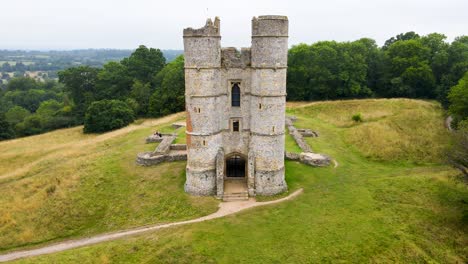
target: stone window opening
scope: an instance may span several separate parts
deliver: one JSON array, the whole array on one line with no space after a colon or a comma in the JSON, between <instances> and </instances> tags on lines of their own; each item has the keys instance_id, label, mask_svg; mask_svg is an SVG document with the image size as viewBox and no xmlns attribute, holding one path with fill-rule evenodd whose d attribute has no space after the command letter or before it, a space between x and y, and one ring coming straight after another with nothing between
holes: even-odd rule
<instances>
[{"instance_id":1,"label":"stone window opening","mask_svg":"<svg viewBox=\"0 0 468 264\"><path fill-rule=\"evenodd\" d=\"M206 146L206 140L203 140L203 146Z\"/></svg>"},{"instance_id":2,"label":"stone window opening","mask_svg":"<svg viewBox=\"0 0 468 264\"><path fill-rule=\"evenodd\" d=\"M240 83L238 82L236 82L232 84L231 93L231 106L234 107L240 107L241 95L241 93L239 85Z\"/></svg>"},{"instance_id":3,"label":"stone window opening","mask_svg":"<svg viewBox=\"0 0 468 264\"><path fill-rule=\"evenodd\" d=\"M262 108L262 104L260 102L259 104L259 108L261 111Z\"/></svg>"},{"instance_id":4,"label":"stone window opening","mask_svg":"<svg viewBox=\"0 0 468 264\"><path fill-rule=\"evenodd\" d=\"M233 120L232 127L232 131L235 132L239 132L240 128L240 124L239 120L235 120L234 122Z\"/></svg>"},{"instance_id":5,"label":"stone window opening","mask_svg":"<svg viewBox=\"0 0 468 264\"><path fill-rule=\"evenodd\" d=\"M272 127L272 131L274 134L275 130L275 126Z\"/></svg>"},{"instance_id":6,"label":"stone window opening","mask_svg":"<svg viewBox=\"0 0 468 264\"><path fill-rule=\"evenodd\" d=\"M198 113L201 113L201 108L198 108Z\"/></svg>"}]
</instances>

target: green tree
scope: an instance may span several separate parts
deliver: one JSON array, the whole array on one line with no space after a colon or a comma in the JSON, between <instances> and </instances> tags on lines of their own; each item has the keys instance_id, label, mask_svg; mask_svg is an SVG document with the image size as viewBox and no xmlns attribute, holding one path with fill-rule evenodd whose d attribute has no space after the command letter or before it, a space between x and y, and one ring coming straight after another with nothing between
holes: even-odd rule
<instances>
[{"instance_id":1,"label":"green tree","mask_svg":"<svg viewBox=\"0 0 468 264\"><path fill-rule=\"evenodd\" d=\"M42 121L40 117L39 116L34 114L27 117L26 117L24 121L16 125L15 128L17 135L22 136L28 136L38 134L44 132L42 125Z\"/></svg>"},{"instance_id":2,"label":"green tree","mask_svg":"<svg viewBox=\"0 0 468 264\"><path fill-rule=\"evenodd\" d=\"M125 66L118 62L109 62L104 65L103 69L99 72L97 76L96 87L96 100L111 99L118 99L123 100L129 95L131 87L133 82L133 78L129 76L127 69Z\"/></svg>"},{"instance_id":3,"label":"green tree","mask_svg":"<svg viewBox=\"0 0 468 264\"><path fill-rule=\"evenodd\" d=\"M450 101L449 111L455 119L459 121L468 119L468 72L466 72L462 79L461 78L456 86L452 87L448 95L449 103Z\"/></svg>"},{"instance_id":4,"label":"green tree","mask_svg":"<svg viewBox=\"0 0 468 264\"><path fill-rule=\"evenodd\" d=\"M4 114L0 113L0 140L2 140L14 138L15 134L13 129L11 125L6 119Z\"/></svg>"},{"instance_id":5,"label":"green tree","mask_svg":"<svg viewBox=\"0 0 468 264\"><path fill-rule=\"evenodd\" d=\"M139 116L146 116L148 113L149 101L151 94L151 87L150 83L148 83L144 84L137 80L133 84L131 92L131 96L136 102L138 104L136 114Z\"/></svg>"},{"instance_id":6,"label":"green tree","mask_svg":"<svg viewBox=\"0 0 468 264\"><path fill-rule=\"evenodd\" d=\"M379 89L379 87L383 86L384 82L384 69L385 71L384 62L384 54L382 50L378 46L374 40L369 38L362 38L355 42L363 44L365 49L363 56L365 57L367 68L367 77L366 75L367 82L367 86L373 93Z\"/></svg>"},{"instance_id":7,"label":"green tree","mask_svg":"<svg viewBox=\"0 0 468 264\"><path fill-rule=\"evenodd\" d=\"M76 67L65 70L58 73L59 77L59 81L65 85L65 89L69 94L74 104L74 114L76 118L79 122L83 120L84 114L88 106L95 100L96 90L96 85L97 77L100 71L99 69L86 66L79 66L81 67Z\"/></svg>"},{"instance_id":8,"label":"green tree","mask_svg":"<svg viewBox=\"0 0 468 264\"><path fill-rule=\"evenodd\" d=\"M41 120L41 127L45 130L49 130L58 128L66 126L69 121L65 118L62 118L61 113L62 108L63 110L63 104L55 100L52 99L42 102L36 112L36 114Z\"/></svg>"},{"instance_id":9,"label":"green tree","mask_svg":"<svg viewBox=\"0 0 468 264\"><path fill-rule=\"evenodd\" d=\"M185 102L184 92L185 90L184 65L184 56L180 56L168 64L155 76L154 81L156 89L150 99L149 106L150 115L157 117L184 110Z\"/></svg>"},{"instance_id":10,"label":"green tree","mask_svg":"<svg viewBox=\"0 0 468 264\"><path fill-rule=\"evenodd\" d=\"M31 112L35 112L38 107L40 103L40 102L44 100L46 96L46 92L43 90L36 89L32 89L27 91L15 90L6 92L4 98L8 101L12 102L12 104L20 106L26 109Z\"/></svg>"},{"instance_id":11,"label":"green tree","mask_svg":"<svg viewBox=\"0 0 468 264\"><path fill-rule=\"evenodd\" d=\"M383 47L381 48L384 50L388 49L391 45L395 43L395 42L408 40L419 39L420 37L418 34L413 31L409 31L411 32L401 33L399 34L395 37L391 37L390 39L386 40Z\"/></svg>"},{"instance_id":12,"label":"green tree","mask_svg":"<svg viewBox=\"0 0 468 264\"><path fill-rule=\"evenodd\" d=\"M448 65L449 61L449 54L448 52L450 45L445 41L447 37L445 35L437 33L431 33L421 38L421 44L430 49L429 61L432 71L437 82L440 82L442 76L447 70Z\"/></svg>"},{"instance_id":13,"label":"green tree","mask_svg":"<svg viewBox=\"0 0 468 264\"><path fill-rule=\"evenodd\" d=\"M318 42L311 45L301 44L290 49L288 56L288 73L287 84L288 100L312 100L361 97L371 95L371 90L367 87L369 68L367 62L372 60L371 56L372 43L364 40L360 41L340 43L329 41Z\"/></svg>"},{"instance_id":14,"label":"green tree","mask_svg":"<svg viewBox=\"0 0 468 264\"><path fill-rule=\"evenodd\" d=\"M134 114L130 107L125 103L121 101L117 100L100 100L92 103L89 107L86 112L84 124L84 133L99 133L108 131L120 128L126 126L131 123L134 119Z\"/></svg>"},{"instance_id":15,"label":"green tree","mask_svg":"<svg viewBox=\"0 0 468 264\"><path fill-rule=\"evenodd\" d=\"M134 79L138 80L143 83L148 83L152 81L154 75L161 71L165 65L165 59L162 52L158 49L150 48L149 50L145 45L140 45L131 55L129 58L124 58L121 62L127 69L130 77Z\"/></svg>"},{"instance_id":16,"label":"green tree","mask_svg":"<svg viewBox=\"0 0 468 264\"><path fill-rule=\"evenodd\" d=\"M8 110L5 114L5 117L8 122L13 126L14 126L19 123L23 122L25 118L29 116L31 113L26 109L20 106L18 106L16 105Z\"/></svg>"},{"instance_id":17,"label":"green tree","mask_svg":"<svg viewBox=\"0 0 468 264\"><path fill-rule=\"evenodd\" d=\"M442 75L438 88L439 99L445 107L449 104L447 97L451 87L455 86L458 82L468 70L468 36L462 36L456 38L450 45L448 49L448 65L445 71Z\"/></svg>"},{"instance_id":18,"label":"green tree","mask_svg":"<svg viewBox=\"0 0 468 264\"><path fill-rule=\"evenodd\" d=\"M403 40L397 41L387 48L385 52L386 62L386 72L387 84L378 91L381 96L398 97L435 98L436 92L435 78L429 65L429 61L431 52L430 48L424 46L419 38L417 39Z\"/></svg>"},{"instance_id":19,"label":"green tree","mask_svg":"<svg viewBox=\"0 0 468 264\"><path fill-rule=\"evenodd\" d=\"M36 82L34 79L27 77L19 77L11 79L7 85L7 90L9 91L13 91L17 90L21 91L25 91L33 89L40 89L40 83Z\"/></svg>"}]
</instances>

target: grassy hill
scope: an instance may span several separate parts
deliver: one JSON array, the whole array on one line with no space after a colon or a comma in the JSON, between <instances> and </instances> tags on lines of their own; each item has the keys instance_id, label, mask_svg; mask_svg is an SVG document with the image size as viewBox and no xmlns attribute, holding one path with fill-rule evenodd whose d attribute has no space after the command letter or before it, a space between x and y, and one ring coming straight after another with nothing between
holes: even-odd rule
<instances>
[{"instance_id":1,"label":"grassy hill","mask_svg":"<svg viewBox=\"0 0 468 264\"><path fill-rule=\"evenodd\" d=\"M217 210L217 201L213 198L195 198L185 194L183 190L185 163L181 162L163 164L157 168L144 168L135 164L136 153L155 149L156 144L145 144L144 138L155 130L168 131L172 122L183 119L183 115L179 114L156 120L150 120L102 135L83 135L81 127L61 130L37 136L13 140L0 143L0 250L7 250L16 247L34 244L71 237L82 236L159 222L170 222L205 215Z\"/></svg>"},{"instance_id":2,"label":"grassy hill","mask_svg":"<svg viewBox=\"0 0 468 264\"><path fill-rule=\"evenodd\" d=\"M296 263L313 262L422 262L463 263L468 261L467 186L457 180L458 172L442 163L443 151L448 142L440 106L433 102L402 99L291 103L286 111L298 117L296 127L317 130L321 137L306 139L315 151L332 156L340 165L335 168L312 168L296 162L286 162L286 178L291 191L303 187L305 192L296 199L277 205L249 210L226 218L174 228L54 254L21 260L17 263L175 263L249 262L254 263L289 262ZM143 144L143 138L152 131L168 129L171 122L184 118L179 114L156 120L151 120L103 135L82 135L79 128L67 129L43 135L0 143L0 246L4 251L16 247L147 224L192 218L215 211L217 202L212 198L192 198L183 192L184 162L179 162L145 168L134 165L135 153L155 147ZM353 123L350 116L360 112L365 122ZM287 137L287 150L297 151L297 146Z\"/></svg>"}]
</instances>

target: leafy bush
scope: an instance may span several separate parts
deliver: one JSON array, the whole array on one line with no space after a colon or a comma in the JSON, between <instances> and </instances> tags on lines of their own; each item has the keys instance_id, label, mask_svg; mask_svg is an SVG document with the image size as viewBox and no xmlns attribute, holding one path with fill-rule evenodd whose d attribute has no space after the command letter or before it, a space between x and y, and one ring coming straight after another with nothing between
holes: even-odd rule
<instances>
[{"instance_id":1,"label":"leafy bush","mask_svg":"<svg viewBox=\"0 0 468 264\"><path fill-rule=\"evenodd\" d=\"M43 132L44 130L42 124L43 123L41 117L38 115L31 115L27 117L26 117L23 122L19 123L15 126L15 129L18 135L23 136L27 136L39 134Z\"/></svg>"},{"instance_id":2,"label":"leafy bush","mask_svg":"<svg viewBox=\"0 0 468 264\"><path fill-rule=\"evenodd\" d=\"M15 135L13 130L10 124L6 119L4 115L0 113L0 140L13 138Z\"/></svg>"},{"instance_id":3,"label":"leafy bush","mask_svg":"<svg viewBox=\"0 0 468 264\"><path fill-rule=\"evenodd\" d=\"M5 114L5 116L8 122L13 126L24 121L24 119L30 115L32 114L26 109L20 106L18 106L16 105L8 110Z\"/></svg>"},{"instance_id":4,"label":"leafy bush","mask_svg":"<svg viewBox=\"0 0 468 264\"><path fill-rule=\"evenodd\" d=\"M100 100L92 103L88 108L85 115L84 126L84 133L97 133L104 132L120 128L126 126L131 123L134 119L134 113L132 109L125 103L121 101L117 100Z\"/></svg>"},{"instance_id":5,"label":"leafy bush","mask_svg":"<svg viewBox=\"0 0 468 264\"><path fill-rule=\"evenodd\" d=\"M448 99L450 103L449 111L453 118L455 128L457 127L457 123L467 118L468 118L468 72L466 72L464 76L459 80L458 84L452 87L448 95Z\"/></svg>"},{"instance_id":6,"label":"leafy bush","mask_svg":"<svg viewBox=\"0 0 468 264\"><path fill-rule=\"evenodd\" d=\"M357 113L359 114L356 114L352 116L352 120L356 122L362 122L363 120L361 113Z\"/></svg>"}]
</instances>

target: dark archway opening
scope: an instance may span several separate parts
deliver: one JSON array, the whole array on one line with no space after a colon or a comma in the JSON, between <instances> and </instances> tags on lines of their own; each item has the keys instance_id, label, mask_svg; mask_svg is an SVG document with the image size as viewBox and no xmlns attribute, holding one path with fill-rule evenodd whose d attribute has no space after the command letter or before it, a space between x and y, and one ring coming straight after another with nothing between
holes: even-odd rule
<instances>
[{"instance_id":1,"label":"dark archway opening","mask_svg":"<svg viewBox=\"0 0 468 264\"><path fill-rule=\"evenodd\" d=\"M238 178L242 178L245 177L246 167L245 169L246 163L246 162L244 158L243 158L239 155L235 155L226 159L226 177Z\"/></svg>"}]
</instances>

